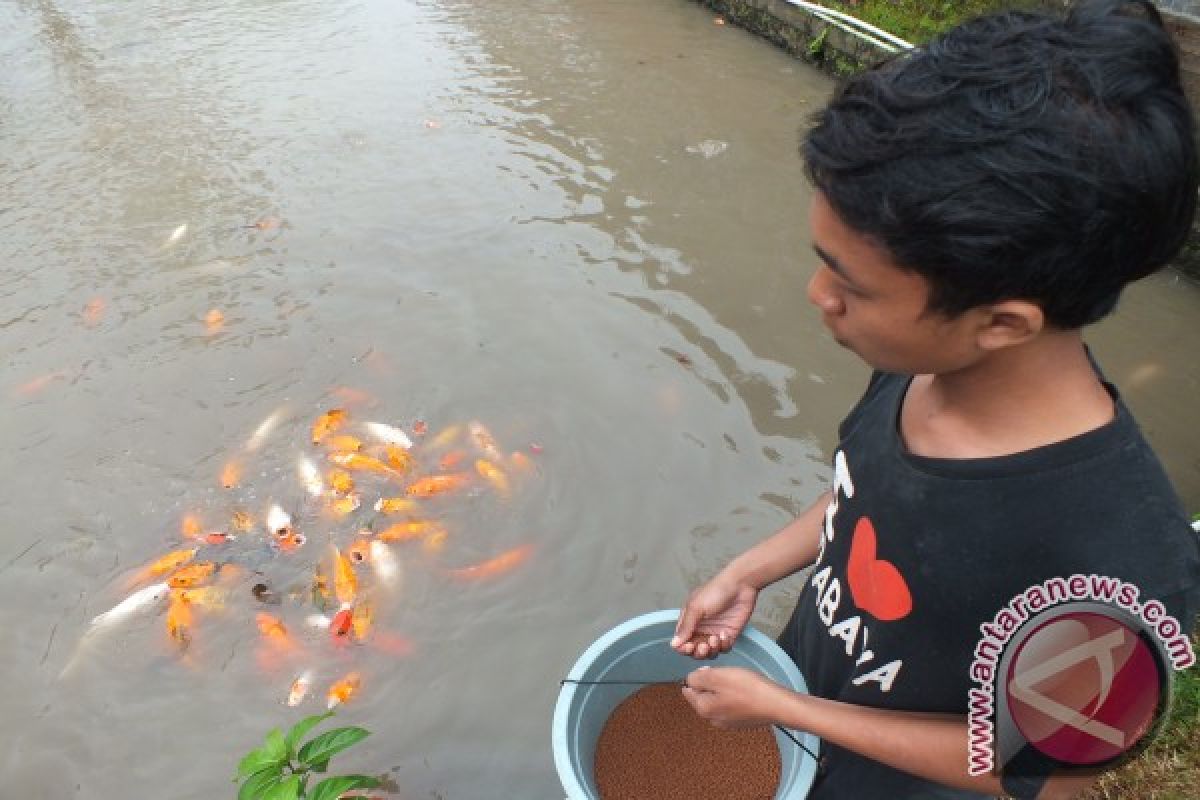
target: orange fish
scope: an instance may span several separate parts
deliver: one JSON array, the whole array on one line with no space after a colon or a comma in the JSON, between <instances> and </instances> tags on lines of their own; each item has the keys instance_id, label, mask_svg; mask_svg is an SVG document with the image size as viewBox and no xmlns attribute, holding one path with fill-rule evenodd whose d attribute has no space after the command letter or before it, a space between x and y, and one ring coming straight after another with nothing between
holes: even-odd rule
<instances>
[{"instance_id":1,"label":"orange fish","mask_svg":"<svg viewBox=\"0 0 1200 800\"><path fill-rule=\"evenodd\" d=\"M230 460L223 468L220 475L220 482L223 487L227 489L234 488L240 482L242 474L242 468L239 462L235 460Z\"/></svg>"},{"instance_id":2,"label":"orange fish","mask_svg":"<svg viewBox=\"0 0 1200 800\"><path fill-rule=\"evenodd\" d=\"M428 553L438 553L443 549L447 536L447 532L443 529L431 532L424 540L422 544L422 549Z\"/></svg>"},{"instance_id":3,"label":"orange fish","mask_svg":"<svg viewBox=\"0 0 1200 800\"><path fill-rule=\"evenodd\" d=\"M269 613L260 611L256 615L256 622L260 633L264 639L282 648L290 648L293 644L285 625L279 618Z\"/></svg>"},{"instance_id":4,"label":"orange fish","mask_svg":"<svg viewBox=\"0 0 1200 800\"><path fill-rule=\"evenodd\" d=\"M372 472L387 475L397 475L396 471L378 459L361 453L332 453L328 456L330 461L347 469Z\"/></svg>"},{"instance_id":5,"label":"orange fish","mask_svg":"<svg viewBox=\"0 0 1200 800\"><path fill-rule=\"evenodd\" d=\"M428 443L427 448L433 450L448 446L456 440L460 436L462 429L462 425L450 425L431 438Z\"/></svg>"},{"instance_id":6,"label":"orange fish","mask_svg":"<svg viewBox=\"0 0 1200 800\"><path fill-rule=\"evenodd\" d=\"M330 450L342 452L356 452L362 449L362 442L358 438L348 435L336 435L327 437L324 441L325 444Z\"/></svg>"},{"instance_id":7,"label":"orange fish","mask_svg":"<svg viewBox=\"0 0 1200 800\"><path fill-rule=\"evenodd\" d=\"M101 297L94 297L87 302L83 308L82 315L84 321L89 327L93 327L99 323L103 318L106 307L106 300Z\"/></svg>"},{"instance_id":8,"label":"orange fish","mask_svg":"<svg viewBox=\"0 0 1200 800\"><path fill-rule=\"evenodd\" d=\"M333 553L334 579L334 593L340 604L352 604L357 592L357 578L350 560L339 551L335 545L331 545Z\"/></svg>"},{"instance_id":9,"label":"orange fish","mask_svg":"<svg viewBox=\"0 0 1200 800\"><path fill-rule=\"evenodd\" d=\"M471 476L467 473L450 473L446 474L428 476L420 479L407 487L406 492L410 497L430 497L434 495L459 489L469 484Z\"/></svg>"},{"instance_id":10,"label":"orange fish","mask_svg":"<svg viewBox=\"0 0 1200 800\"><path fill-rule=\"evenodd\" d=\"M413 460L411 454L401 446L393 443L385 444L385 456L388 464L398 472L405 472L412 466Z\"/></svg>"},{"instance_id":11,"label":"orange fish","mask_svg":"<svg viewBox=\"0 0 1200 800\"><path fill-rule=\"evenodd\" d=\"M207 545L218 546L237 540L233 535L219 531L213 531L203 535L203 540Z\"/></svg>"},{"instance_id":12,"label":"orange fish","mask_svg":"<svg viewBox=\"0 0 1200 800\"><path fill-rule=\"evenodd\" d=\"M533 471L533 463L525 454L519 451L516 451L511 454L509 462L514 471L523 473L527 473Z\"/></svg>"},{"instance_id":13,"label":"orange fish","mask_svg":"<svg viewBox=\"0 0 1200 800\"><path fill-rule=\"evenodd\" d=\"M166 626L169 637L183 647L190 642L190 631L192 624L192 617L191 604L173 592L170 597L166 620Z\"/></svg>"},{"instance_id":14,"label":"orange fish","mask_svg":"<svg viewBox=\"0 0 1200 800\"><path fill-rule=\"evenodd\" d=\"M334 615L330 622L329 629L332 639L336 642L341 642L346 640L353 628L353 612L351 607L345 606Z\"/></svg>"},{"instance_id":15,"label":"orange fish","mask_svg":"<svg viewBox=\"0 0 1200 800\"><path fill-rule=\"evenodd\" d=\"M356 494L350 494L342 497L331 498L328 504L329 510L337 516L344 516L351 513L359 508L361 502L360 497Z\"/></svg>"},{"instance_id":16,"label":"orange fish","mask_svg":"<svg viewBox=\"0 0 1200 800\"><path fill-rule=\"evenodd\" d=\"M188 604L210 608L222 608L228 595L228 590L214 586L171 590L171 595Z\"/></svg>"},{"instance_id":17,"label":"orange fish","mask_svg":"<svg viewBox=\"0 0 1200 800\"><path fill-rule=\"evenodd\" d=\"M181 521L181 533L184 538L192 539L197 538L202 534L202 525L200 520L196 515L188 514L183 517Z\"/></svg>"},{"instance_id":18,"label":"orange fish","mask_svg":"<svg viewBox=\"0 0 1200 800\"><path fill-rule=\"evenodd\" d=\"M485 459L478 459L475 463L476 471L496 488L497 492L506 498L510 492L509 482L507 477L500 468L493 463Z\"/></svg>"},{"instance_id":19,"label":"orange fish","mask_svg":"<svg viewBox=\"0 0 1200 800\"><path fill-rule=\"evenodd\" d=\"M197 562L181 568L167 580L168 586L173 589L191 588L205 584L213 577L217 569L217 565L213 562Z\"/></svg>"},{"instance_id":20,"label":"orange fish","mask_svg":"<svg viewBox=\"0 0 1200 800\"><path fill-rule=\"evenodd\" d=\"M412 429L414 435L419 436L423 436L427 433L428 427L425 421L418 419L413 422Z\"/></svg>"},{"instance_id":21,"label":"orange fish","mask_svg":"<svg viewBox=\"0 0 1200 800\"><path fill-rule=\"evenodd\" d=\"M359 537L346 549L346 553L351 560L356 563L363 563L369 560L370 554L370 544L371 540L365 537Z\"/></svg>"},{"instance_id":22,"label":"orange fish","mask_svg":"<svg viewBox=\"0 0 1200 800\"><path fill-rule=\"evenodd\" d=\"M470 566L448 571L451 576L460 579L479 579L491 577L509 571L527 560L533 549L532 545L526 544L512 549L486 561Z\"/></svg>"},{"instance_id":23,"label":"orange fish","mask_svg":"<svg viewBox=\"0 0 1200 800\"><path fill-rule=\"evenodd\" d=\"M208 311L204 319L207 333L211 335L217 333L223 328L225 320L225 316L219 309L213 308Z\"/></svg>"},{"instance_id":24,"label":"orange fish","mask_svg":"<svg viewBox=\"0 0 1200 800\"><path fill-rule=\"evenodd\" d=\"M306 671L295 679L291 687L286 701L288 706L294 707L300 704L306 697L311 687L312 681L312 675L311 671Z\"/></svg>"},{"instance_id":25,"label":"orange fish","mask_svg":"<svg viewBox=\"0 0 1200 800\"><path fill-rule=\"evenodd\" d=\"M397 497L384 497L377 501L374 507L375 511L387 514L393 514L414 511L417 507L416 502L409 498Z\"/></svg>"},{"instance_id":26,"label":"orange fish","mask_svg":"<svg viewBox=\"0 0 1200 800\"><path fill-rule=\"evenodd\" d=\"M140 582L172 572L189 562L197 554L198 548L191 548L172 551L140 570L133 582Z\"/></svg>"},{"instance_id":27,"label":"orange fish","mask_svg":"<svg viewBox=\"0 0 1200 800\"><path fill-rule=\"evenodd\" d=\"M361 675L356 672L351 672L331 686L327 693L327 708L331 709L340 704L348 702L358 691L361 685Z\"/></svg>"},{"instance_id":28,"label":"orange fish","mask_svg":"<svg viewBox=\"0 0 1200 800\"><path fill-rule=\"evenodd\" d=\"M439 523L427 520L417 520L397 523L393 524L377 534L377 539L386 542L400 542L420 538L443 529Z\"/></svg>"},{"instance_id":29,"label":"orange fish","mask_svg":"<svg viewBox=\"0 0 1200 800\"><path fill-rule=\"evenodd\" d=\"M39 393L56 380L67 377L68 373L64 370L56 370L56 371L39 376L15 387L15 392L26 396L30 396Z\"/></svg>"},{"instance_id":30,"label":"orange fish","mask_svg":"<svg viewBox=\"0 0 1200 800\"><path fill-rule=\"evenodd\" d=\"M282 222L278 217L267 216L246 227L256 229L260 231L267 231L279 228Z\"/></svg>"},{"instance_id":31,"label":"orange fish","mask_svg":"<svg viewBox=\"0 0 1200 800\"><path fill-rule=\"evenodd\" d=\"M273 546L285 553L292 553L304 546L306 542L306 537L301 533L288 529L281 535L276 536L272 542Z\"/></svg>"},{"instance_id":32,"label":"orange fish","mask_svg":"<svg viewBox=\"0 0 1200 800\"><path fill-rule=\"evenodd\" d=\"M317 418L313 424L311 434L312 444L318 444L326 437L344 425L347 420L347 415L344 409L331 409Z\"/></svg>"},{"instance_id":33,"label":"orange fish","mask_svg":"<svg viewBox=\"0 0 1200 800\"><path fill-rule=\"evenodd\" d=\"M452 469L459 465L466 456L465 452L461 450L452 450L444 455L439 461L439 465L442 470L447 471Z\"/></svg>"},{"instance_id":34,"label":"orange fish","mask_svg":"<svg viewBox=\"0 0 1200 800\"><path fill-rule=\"evenodd\" d=\"M335 469L330 472L328 478L332 490L337 494L346 495L352 492L355 488L355 484L352 476L347 471L340 469Z\"/></svg>"},{"instance_id":35,"label":"orange fish","mask_svg":"<svg viewBox=\"0 0 1200 800\"><path fill-rule=\"evenodd\" d=\"M365 641L370 632L373 619L373 611L372 606L369 601L361 600L354 607L352 613L352 626L355 639L360 642Z\"/></svg>"},{"instance_id":36,"label":"orange fish","mask_svg":"<svg viewBox=\"0 0 1200 800\"><path fill-rule=\"evenodd\" d=\"M248 532L252 530L254 526L254 521L252 516L247 512L243 510L235 510L232 515L231 523L231 527L240 532Z\"/></svg>"}]
</instances>

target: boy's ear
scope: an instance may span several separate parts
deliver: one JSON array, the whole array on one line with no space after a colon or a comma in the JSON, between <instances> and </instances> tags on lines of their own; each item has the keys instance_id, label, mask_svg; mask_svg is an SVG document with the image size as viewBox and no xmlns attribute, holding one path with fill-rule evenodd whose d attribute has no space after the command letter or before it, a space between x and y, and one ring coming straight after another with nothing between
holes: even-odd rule
<instances>
[{"instance_id":1,"label":"boy's ear","mask_svg":"<svg viewBox=\"0 0 1200 800\"><path fill-rule=\"evenodd\" d=\"M984 311L985 315L977 332L977 343L980 348L986 350L996 350L1030 341L1045 329L1045 319L1043 311L1037 304L1022 300L1007 300L988 306Z\"/></svg>"}]
</instances>

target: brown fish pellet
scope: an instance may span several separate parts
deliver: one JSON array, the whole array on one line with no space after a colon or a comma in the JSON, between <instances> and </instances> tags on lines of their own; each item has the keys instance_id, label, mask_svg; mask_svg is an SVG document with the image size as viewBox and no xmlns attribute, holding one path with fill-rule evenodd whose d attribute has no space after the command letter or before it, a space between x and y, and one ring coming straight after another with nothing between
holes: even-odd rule
<instances>
[{"instance_id":1,"label":"brown fish pellet","mask_svg":"<svg viewBox=\"0 0 1200 800\"><path fill-rule=\"evenodd\" d=\"M644 686L624 700L609 717L598 740L594 760L594 776L601 800L773 800L778 789L782 769L780 752L770 727L741 730L721 730L697 715L684 698L678 684Z\"/></svg>"}]
</instances>

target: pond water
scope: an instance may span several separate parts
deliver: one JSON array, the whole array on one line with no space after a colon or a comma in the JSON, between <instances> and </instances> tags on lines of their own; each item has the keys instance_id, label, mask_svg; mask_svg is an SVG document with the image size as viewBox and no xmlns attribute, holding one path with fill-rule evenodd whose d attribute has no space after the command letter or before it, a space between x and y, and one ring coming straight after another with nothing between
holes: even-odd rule
<instances>
[{"instance_id":1,"label":"pond water","mask_svg":"<svg viewBox=\"0 0 1200 800\"><path fill-rule=\"evenodd\" d=\"M803 222L809 195L796 154L799 129L832 89L831 81L685 0L491 2L235 0L206 4L7 0L0 16L0 331L3 341L0 531L0 621L9 638L0 672L2 793L26 798L230 796L236 760L269 729L321 710L324 687L353 668L363 687L337 718L374 732L340 766L390 775L402 798L561 797L548 735L559 679L593 638L629 616L680 604L687 590L812 500L825 487L835 424L865 383L866 370L828 338L803 295L812 268ZM335 520L310 512L294 470L316 416L338 405L358 421L439 429L477 419L532 464L506 499L485 484L429 503L449 531L442 548L396 544L403 579L373 595L376 640L338 648L304 625L306 584L331 539L344 546L371 509ZM1171 272L1140 285L1091 339L1098 356L1125 391L1190 507L1200 507L1200 426L1194 425L1200 293ZM253 534L210 556L247 567L224 609L201 612L184 653L168 639L160 607L79 644L93 617L119 602L132 572L180 544L181 518L193 513L215 528L241 507L261 516L270 501L290 508L310 542L294 554L275 553ZM269 581L286 599L272 608L293 629L297 652L273 657L256 628L250 581ZM487 579L457 581L449 571L524 547L529 559ZM796 586L783 584L764 595L755 623L774 634L789 614ZM314 697L294 710L282 704L298 667L314 668ZM256 451L245 447L254 430L276 411L279 423ZM245 470L231 490L217 480L231 458Z\"/></svg>"}]
</instances>

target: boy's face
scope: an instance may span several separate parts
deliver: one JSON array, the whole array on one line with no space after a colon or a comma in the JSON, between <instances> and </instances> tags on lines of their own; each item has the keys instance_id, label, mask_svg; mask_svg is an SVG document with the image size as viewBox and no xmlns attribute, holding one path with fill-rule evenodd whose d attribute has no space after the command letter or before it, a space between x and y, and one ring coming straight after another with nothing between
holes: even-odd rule
<instances>
[{"instance_id":1,"label":"boy's face","mask_svg":"<svg viewBox=\"0 0 1200 800\"><path fill-rule=\"evenodd\" d=\"M954 318L926 311L930 289L924 277L900 268L885 249L843 223L820 191L815 196L810 209L810 226L814 249L822 262L808 284L808 298L822 313L823 321L837 342L855 353L875 369L902 374L940 374L967 367L983 355L977 345L978 315L970 311Z\"/></svg>"}]
</instances>

